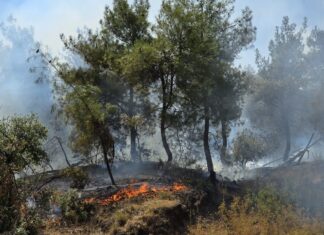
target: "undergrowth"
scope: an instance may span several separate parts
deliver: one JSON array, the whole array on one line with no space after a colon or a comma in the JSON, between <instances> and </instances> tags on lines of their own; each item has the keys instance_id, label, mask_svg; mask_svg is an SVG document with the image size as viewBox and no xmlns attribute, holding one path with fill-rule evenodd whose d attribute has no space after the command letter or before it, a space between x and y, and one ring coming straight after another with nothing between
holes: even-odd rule
<instances>
[{"instance_id":1,"label":"undergrowth","mask_svg":"<svg viewBox=\"0 0 324 235\"><path fill-rule=\"evenodd\" d=\"M275 235L288 234L301 235L324 234L324 224L318 219L308 217L300 210L283 198L271 188L265 188L256 193L250 193L241 197L236 197L229 203L223 202L219 207L217 213L209 218L199 219L195 225L190 226L189 230L191 235L219 234L220 235L258 235L256 234Z\"/></svg>"}]
</instances>

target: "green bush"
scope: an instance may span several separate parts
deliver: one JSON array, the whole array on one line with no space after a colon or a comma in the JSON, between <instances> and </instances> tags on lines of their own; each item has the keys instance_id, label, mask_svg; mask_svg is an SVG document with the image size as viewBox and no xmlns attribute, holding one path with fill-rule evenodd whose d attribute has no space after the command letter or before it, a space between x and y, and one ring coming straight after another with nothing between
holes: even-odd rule
<instances>
[{"instance_id":1,"label":"green bush","mask_svg":"<svg viewBox=\"0 0 324 235\"><path fill-rule=\"evenodd\" d=\"M19 222L15 232L16 235L35 235L39 234L38 230L42 224L42 222L41 218L36 210L32 209L27 209L25 213Z\"/></svg>"},{"instance_id":2,"label":"green bush","mask_svg":"<svg viewBox=\"0 0 324 235\"><path fill-rule=\"evenodd\" d=\"M45 188L34 195L35 200L37 208L41 210L46 212L50 210L51 206L50 208L51 203L50 202L53 194L53 190L46 188Z\"/></svg>"},{"instance_id":3,"label":"green bush","mask_svg":"<svg viewBox=\"0 0 324 235\"><path fill-rule=\"evenodd\" d=\"M15 175L22 172L27 166L39 166L47 160L47 154L43 148L43 144L46 139L47 133L47 129L40 123L35 115L28 115L30 116L20 117L16 116L0 119L0 130L1 134L0 139L0 149L2 150L0 160L0 180L1 184L0 191L0 233L11 232L23 223L22 221L25 219L25 215L22 210L26 201L26 194L25 190L17 181Z\"/></svg>"},{"instance_id":4,"label":"green bush","mask_svg":"<svg viewBox=\"0 0 324 235\"><path fill-rule=\"evenodd\" d=\"M80 199L77 191L75 190L70 190L70 191L62 195L58 196L57 200L62 212L62 217L65 222L69 224L73 224L80 223L87 221L94 212L95 208L94 205L85 203Z\"/></svg>"},{"instance_id":5,"label":"green bush","mask_svg":"<svg viewBox=\"0 0 324 235\"><path fill-rule=\"evenodd\" d=\"M85 171L80 167L71 167L63 170L63 175L72 179L71 188L82 189L89 183L89 177L87 172Z\"/></svg>"},{"instance_id":6,"label":"green bush","mask_svg":"<svg viewBox=\"0 0 324 235\"><path fill-rule=\"evenodd\" d=\"M256 161L266 156L269 147L263 137L252 132L246 129L239 133L238 133L237 137L234 139L233 148L233 158L234 162L239 164L243 167L245 167L246 163Z\"/></svg>"}]
</instances>

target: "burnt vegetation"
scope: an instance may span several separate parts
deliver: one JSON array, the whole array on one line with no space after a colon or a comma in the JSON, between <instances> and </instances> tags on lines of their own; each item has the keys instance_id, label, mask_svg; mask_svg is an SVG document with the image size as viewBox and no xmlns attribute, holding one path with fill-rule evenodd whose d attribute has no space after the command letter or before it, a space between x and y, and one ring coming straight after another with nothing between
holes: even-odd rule
<instances>
[{"instance_id":1,"label":"burnt vegetation","mask_svg":"<svg viewBox=\"0 0 324 235\"><path fill-rule=\"evenodd\" d=\"M132 4L125 0L114 0L112 6L106 8L97 30L85 29L75 37L60 35L68 58L55 57L39 44L34 43L28 33L28 48L33 47L28 59L30 70L40 86L47 84L46 92L52 89L51 99L52 109L48 115L40 114L41 122L36 115L10 116L0 120L0 233L9 234L260 234L324 234L323 215L324 176L322 155L324 106L323 102L324 32L318 28L309 29L306 21L300 26L290 22L288 17L284 17L281 25L276 28L266 57L256 52L257 70L235 66L241 52L253 46L257 31L253 23L252 11L246 7L239 15L234 10L234 0L165 0L154 23L148 20L150 5L147 0L136 0ZM7 53L22 42L8 34L9 29L20 32L16 25L1 26L3 37L12 44Z\"/></svg>"}]
</instances>

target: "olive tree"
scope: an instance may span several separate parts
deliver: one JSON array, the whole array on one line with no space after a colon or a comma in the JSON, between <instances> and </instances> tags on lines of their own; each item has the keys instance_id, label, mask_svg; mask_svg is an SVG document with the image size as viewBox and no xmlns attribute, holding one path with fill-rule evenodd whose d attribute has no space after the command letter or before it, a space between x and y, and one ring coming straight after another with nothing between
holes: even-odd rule
<instances>
[{"instance_id":1,"label":"olive tree","mask_svg":"<svg viewBox=\"0 0 324 235\"><path fill-rule=\"evenodd\" d=\"M16 181L15 175L28 167L40 165L47 157L46 153L43 148L43 143L47 136L47 130L37 119L36 115L31 115L23 117L16 117L5 118L0 121L0 180L1 184L0 191L0 232L10 231L14 228L18 221L20 216L20 207L23 199L20 195L20 190Z\"/></svg>"}]
</instances>

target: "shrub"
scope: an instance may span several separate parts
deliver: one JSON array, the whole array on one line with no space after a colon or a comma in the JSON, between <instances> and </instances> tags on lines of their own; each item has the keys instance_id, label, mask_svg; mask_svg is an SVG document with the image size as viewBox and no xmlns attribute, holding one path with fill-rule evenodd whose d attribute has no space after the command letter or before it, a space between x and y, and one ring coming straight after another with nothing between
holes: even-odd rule
<instances>
[{"instance_id":1,"label":"shrub","mask_svg":"<svg viewBox=\"0 0 324 235\"><path fill-rule=\"evenodd\" d=\"M15 174L19 173L28 166L38 166L48 159L43 147L43 142L45 141L47 134L47 129L40 123L35 115L28 115L30 116L20 117L16 116L2 119L0 121L0 147L1 151L0 166L0 180L1 184L0 191L0 233L14 231L19 222L23 216L20 210L26 200L23 190L17 182L15 178Z\"/></svg>"},{"instance_id":2,"label":"shrub","mask_svg":"<svg viewBox=\"0 0 324 235\"><path fill-rule=\"evenodd\" d=\"M92 204L85 203L80 199L77 191L75 190L70 190L70 191L62 195L58 196L57 200L62 212L62 217L65 222L69 224L73 224L80 223L87 221L94 212L95 208Z\"/></svg>"},{"instance_id":3,"label":"shrub","mask_svg":"<svg viewBox=\"0 0 324 235\"><path fill-rule=\"evenodd\" d=\"M309 218L302 214L303 213L289 203L273 190L268 188L265 188L256 193L252 194L252 193L240 198L238 197L233 200L229 205L224 202L220 205L217 215L213 218L199 220L197 224L190 227L190 234L197 234L201 235L206 234L228 234L243 235L248 234L252 235L263 234L323 234L324 230L324 224L318 220L313 218Z\"/></svg>"},{"instance_id":4,"label":"shrub","mask_svg":"<svg viewBox=\"0 0 324 235\"><path fill-rule=\"evenodd\" d=\"M33 209L26 209L24 214L19 222L15 232L16 235L37 235L39 227L42 225L42 221L37 211Z\"/></svg>"},{"instance_id":5,"label":"shrub","mask_svg":"<svg viewBox=\"0 0 324 235\"><path fill-rule=\"evenodd\" d=\"M63 174L68 177L72 179L71 188L82 189L89 183L89 177L87 172L80 167L71 167L63 170Z\"/></svg>"},{"instance_id":6,"label":"shrub","mask_svg":"<svg viewBox=\"0 0 324 235\"><path fill-rule=\"evenodd\" d=\"M244 131L240 132L237 136L234 141L233 148L233 158L234 162L238 163L243 167L245 167L246 163L249 162L258 160L265 156L267 152L267 146L266 142L263 137L256 134L246 129Z\"/></svg>"},{"instance_id":7,"label":"shrub","mask_svg":"<svg viewBox=\"0 0 324 235\"><path fill-rule=\"evenodd\" d=\"M46 188L36 193L34 196L35 201L37 208L41 210L46 212L50 210L51 207L50 206L51 203L50 202L53 194L53 190Z\"/></svg>"}]
</instances>

